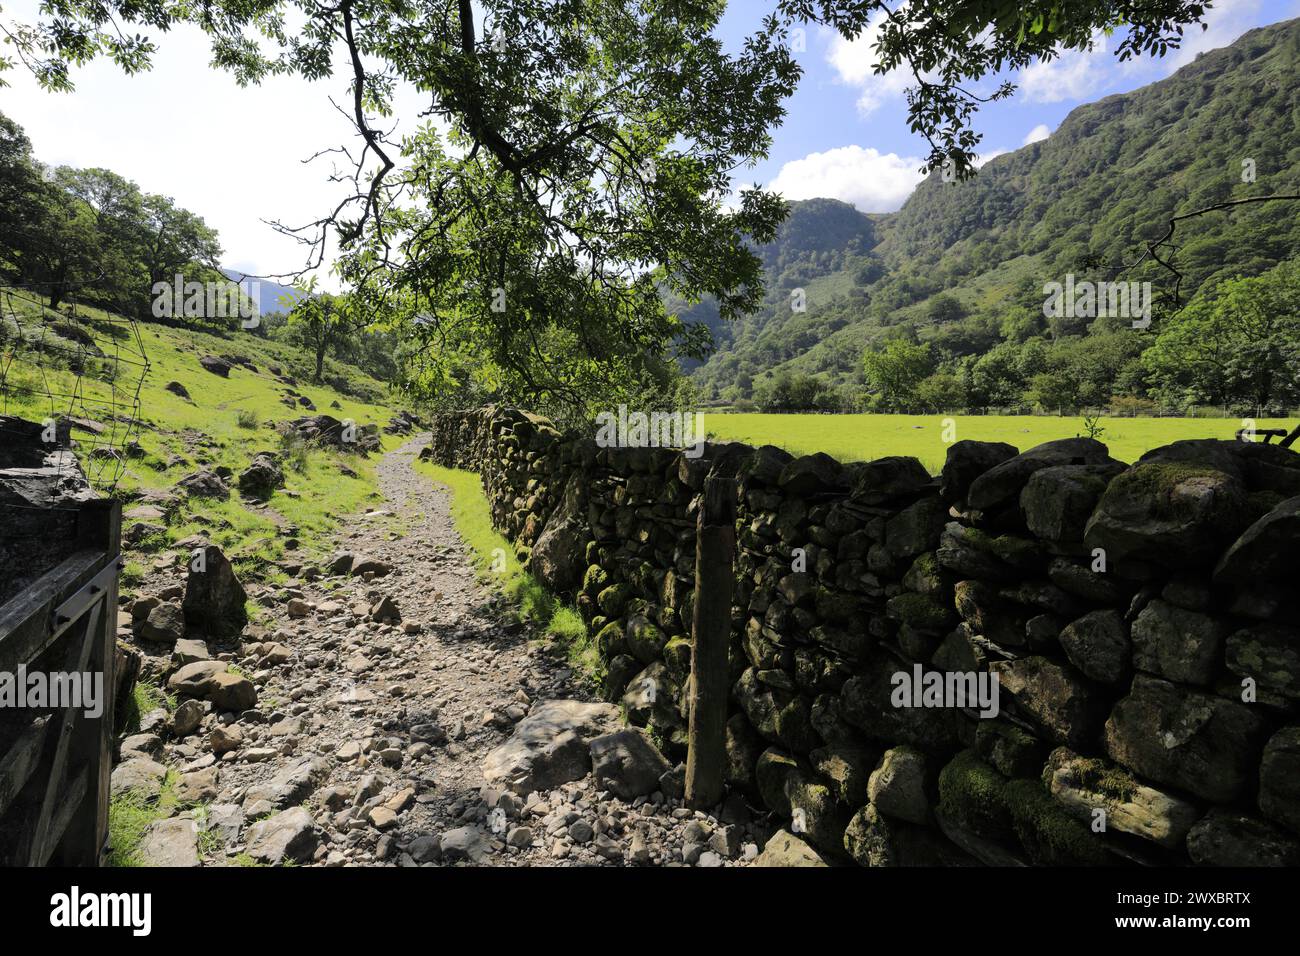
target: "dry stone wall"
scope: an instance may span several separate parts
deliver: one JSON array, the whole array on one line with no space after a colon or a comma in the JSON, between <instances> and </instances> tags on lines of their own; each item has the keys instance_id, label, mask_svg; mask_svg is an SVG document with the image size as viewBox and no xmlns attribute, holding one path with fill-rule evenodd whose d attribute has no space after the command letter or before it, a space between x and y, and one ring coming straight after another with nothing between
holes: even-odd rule
<instances>
[{"instance_id":1,"label":"dry stone wall","mask_svg":"<svg viewBox=\"0 0 1300 956\"><path fill-rule=\"evenodd\" d=\"M1023 451L1004 444L957 441L937 479L910 457L844 465L822 454L796 458L776 448L709 443L699 459L663 448L604 448L518 409L490 408L438 416L428 458L481 473L494 520L545 584L576 599L607 667L604 691L678 759L685 751L696 506L710 469L738 479L738 532L731 654L732 701L727 729L728 783L830 859L871 865L1114 864L1294 865L1300 862L1300 507L1300 455L1271 445L1189 440L1155 450L1131 467L1112 459L1103 443L1077 437Z\"/></svg>"}]
</instances>

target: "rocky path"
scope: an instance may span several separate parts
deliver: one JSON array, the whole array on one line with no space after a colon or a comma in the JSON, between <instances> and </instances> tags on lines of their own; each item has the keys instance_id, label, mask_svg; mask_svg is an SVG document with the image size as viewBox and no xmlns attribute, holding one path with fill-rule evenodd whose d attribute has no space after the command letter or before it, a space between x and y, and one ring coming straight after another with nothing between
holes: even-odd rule
<instances>
[{"instance_id":1,"label":"rocky path","mask_svg":"<svg viewBox=\"0 0 1300 956\"><path fill-rule=\"evenodd\" d=\"M479 579L450 518L448 494L412 469L413 458L429 439L421 435L378 462L382 507L347 519L328 569L301 568L289 583L248 592L265 612L235 643L201 642L186 634L166 660L152 662L181 702L171 715L162 709L146 716L140 732L124 741L113 789L156 793L166 785L179 800L179 812L150 826L139 851L144 863L283 863L330 865L734 865L755 857L760 836L742 802L734 799L715 817L680 806L681 768L669 768L640 731L623 729L614 706L591 702L558 651L513 620L503 599ZM176 600L177 583L160 580L150 605ZM249 685L246 696L227 684Z\"/></svg>"}]
</instances>

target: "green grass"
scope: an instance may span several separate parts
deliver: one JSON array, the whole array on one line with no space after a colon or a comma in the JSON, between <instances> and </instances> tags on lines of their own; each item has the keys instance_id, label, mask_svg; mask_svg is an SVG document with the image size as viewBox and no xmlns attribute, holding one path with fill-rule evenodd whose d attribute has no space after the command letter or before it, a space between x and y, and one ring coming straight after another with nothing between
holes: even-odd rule
<instances>
[{"instance_id":1,"label":"green grass","mask_svg":"<svg viewBox=\"0 0 1300 956\"><path fill-rule=\"evenodd\" d=\"M577 610L562 603L526 570L518 559L511 544L491 524L489 504L483 491L480 477L476 473L442 467L423 460L416 460L416 470L449 490L452 497L450 512L456 529L472 553L474 562L482 577L498 588L517 607L520 618L542 624L546 634L564 647L570 665L587 681L594 685L598 684L603 674L603 664L594 640Z\"/></svg>"},{"instance_id":2,"label":"green grass","mask_svg":"<svg viewBox=\"0 0 1300 956\"><path fill-rule=\"evenodd\" d=\"M375 458L282 441L274 425L314 413L304 407L287 407L281 400L289 386L312 401L318 412L364 425L386 423L396 406L365 401L308 380L310 358L302 350L236 330L221 334L140 322L138 328L148 368L92 361L79 381L71 372L36 368L27 362L33 353L25 349L17 352L0 399L0 411L40 420L49 415L69 414L68 402L51 401L45 393L81 390L85 400L70 412L106 422L115 410L128 413L139 380L142 457L128 460L117 486L119 495L151 489L165 491L199 467L203 455L206 467L226 466L237 475L258 451L281 453L286 483L259 509L243 502L235 489L224 503L189 498L164 533L145 538L135 549L140 555L158 551L203 530L227 553L241 577L278 580L274 564L285 558L283 527L296 526L304 561L325 549L341 518L380 500L373 475ZM93 307L77 306L81 325L111 357L115 344L125 348L122 321ZM42 308L25 296L0 289L4 307L13 310L30 332L39 322L67 316ZM356 369L330 361L326 375L344 375L353 390L376 396L387 395L387 387ZM257 373L237 365L225 379L203 370L198 360L206 354L244 355L258 367ZM123 585L132 589L146 576L146 565L129 555ZM272 364L296 378L296 385L284 386L268 369ZM169 382L180 382L192 398L188 401L164 389ZM384 451L406 439L380 434ZM9 353L0 345L0 366ZM173 455L185 459L168 466ZM113 401L128 403L114 410ZM22 384L33 390L23 395Z\"/></svg>"},{"instance_id":3,"label":"green grass","mask_svg":"<svg viewBox=\"0 0 1300 956\"><path fill-rule=\"evenodd\" d=\"M948 446L944 441L945 422L952 419L954 440L1006 441L1023 451L1044 441L1087 435L1082 417L921 415L705 414L705 426L710 437L744 442L755 445L772 444L799 455L822 451L842 461L861 461L896 455L916 456L933 474L942 469ZM1237 418L1125 418L1102 418L1099 440L1108 445L1113 457L1131 463L1148 450L1177 440L1197 438L1233 438L1242 421ZM1294 423L1278 420L1258 420L1256 428L1294 427Z\"/></svg>"},{"instance_id":4,"label":"green grass","mask_svg":"<svg viewBox=\"0 0 1300 956\"><path fill-rule=\"evenodd\" d=\"M109 842L108 865L118 867L136 867L144 865L139 855L139 846L147 829L152 823L172 816L181 805L174 792L176 777L175 771L169 770L157 800L149 800L133 790L112 799L109 809Z\"/></svg>"}]
</instances>

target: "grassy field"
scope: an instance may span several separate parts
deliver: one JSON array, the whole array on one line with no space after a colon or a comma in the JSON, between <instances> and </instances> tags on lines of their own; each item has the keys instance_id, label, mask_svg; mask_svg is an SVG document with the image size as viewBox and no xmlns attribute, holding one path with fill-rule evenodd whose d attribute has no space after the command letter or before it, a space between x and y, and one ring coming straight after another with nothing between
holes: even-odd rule
<instances>
[{"instance_id":1,"label":"grassy field","mask_svg":"<svg viewBox=\"0 0 1300 956\"><path fill-rule=\"evenodd\" d=\"M776 445L798 455L821 451L843 461L870 460L893 455L915 456L934 474L942 467L946 456L945 419L953 421L952 440L1006 441L1023 451L1042 442L1087 434L1082 417L1008 416L753 414L706 414L704 425L711 438ZM1138 418L1102 418L1099 440L1108 445L1113 457L1130 463L1150 449L1184 438L1232 438L1242 422L1235 418ZM1294 427L1295 422L1258 420L1256 428Z\"/></svg>"}]
</instances>

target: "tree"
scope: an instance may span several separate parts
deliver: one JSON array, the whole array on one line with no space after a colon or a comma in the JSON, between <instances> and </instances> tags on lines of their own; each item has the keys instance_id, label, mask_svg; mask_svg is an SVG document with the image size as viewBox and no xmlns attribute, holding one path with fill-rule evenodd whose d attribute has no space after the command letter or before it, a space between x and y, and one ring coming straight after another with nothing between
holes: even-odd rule
<instances>
[{"instance_id":1,"label":"tree","mask_svg":"<svg viewBox=\"0 0 1300 956\"><path fill-rule=\"evenodd\" d=\"M955 297L945 292L932 298L926 307L926 318L931 324L939 326L960 322L968 315L966 307Z\"/></svg>"},{"instance_id":2,"label":"tree","mask_svg":"<svg viewBox=\"0 0 1300 956\"><path fill-rule=\"evenodd\" d=\"M171 198L148 193L143 198L140 222L139 254L148 278L149 289L157 282L170 280L176 274L184 274L190 265L199 264L217 271L222 251L217 235L198 215L177 206Z\"/></svg>"},{"instance_id":3,"label":"tree","mask_svg":"<svg viewBox=\"0 0 1300 956\"><path fill-rule=\"evenodd\" d=\"M841 398L834 388L820 378L816 376L782 370L773 377L760 383L755 391L755 401L762 411L829 411L838 410L842 404Z\"/></svg>"},{"instance_id":4,"label":"tree","mask_svg":"<svg viewBox=\"0 0 1300 956\"><path fill-rule=\"evenodd\" d=\"M1177 403L1241 403L1259 407L1300 399L1300 259L1291 259L1256 277L1231 279L1201 293L1181 312L1165 321L1153 346L1143 354L1143 364L1160 396Z\"/></svg>"},{"instance_id":5,"label":"tree","mask_svg":"<svg viewBox=\"0 0 1300 956\"><path fill-rule=\"evenodd\" d=\"M325 359L330 349L360 326L357 314L356 303L346 297L323 293L307 296L297 301L288 316L288 327L293 338L313 352L315 363L312 381L317 384L322 383Z\"/></svg>"},{"instance_id":6,"label":"tree","mask_svg":"<svg viewBox=\"0 0 1300 956\"><path fill-rule=\"evenodd\" d=\"M927 412L939 412L952 411L962 408L965 403L965 391L959 379L950 373L938 373L928 376L919 382L915 389L915 404Z\"/></svg>"},{"instance_id":7,"label":"tree","mask_svg":"<svg viewBox=\"0 0 1300 956\"><path fill-rule=\"evenodd\" d=\"M41 176L32 156L30 141L20 125L0 112L0 223L4 224L0 232L0 266L6 262L13 268L30 240L33 222L39 203Z\"/></svg>"},{"instance_id":8,"label":"tree","mask_svg":"<svg viewBox=\"0 0 1300 956\"><path fill-rule=\"evenodd\" d=\"M20 281L47 296L50 309L56 309L68 297L101 277L101 246L97 218L92 208L56 183L43 181L34 197L39 207L33 218L20 262Z\"/></svg>"},{"instance_id":9,"label":"tree","mask_svg":"<svg viewBox=\"0 0 1300 956\"><path fill-rule=\"evenodd\" d=\"M893 339L881 350L868 350L863 356L863 370L868 387L878 394L881 407L892 412L915 406L917 385L934 371L934 361L929 346L910 342L904 339Z\"/></svg>"}]
</instances>

